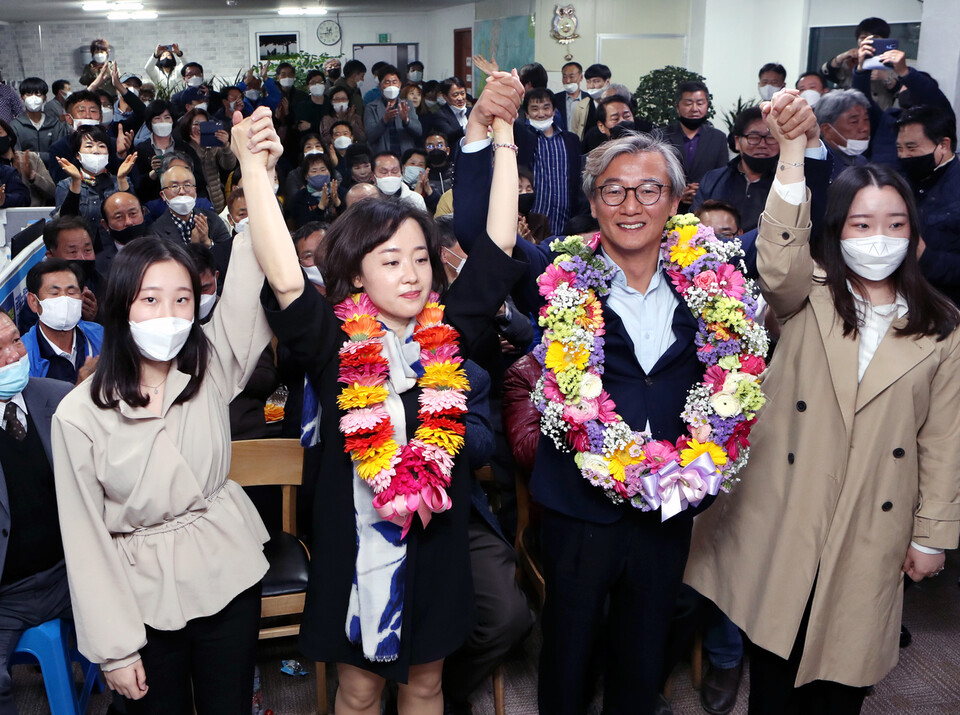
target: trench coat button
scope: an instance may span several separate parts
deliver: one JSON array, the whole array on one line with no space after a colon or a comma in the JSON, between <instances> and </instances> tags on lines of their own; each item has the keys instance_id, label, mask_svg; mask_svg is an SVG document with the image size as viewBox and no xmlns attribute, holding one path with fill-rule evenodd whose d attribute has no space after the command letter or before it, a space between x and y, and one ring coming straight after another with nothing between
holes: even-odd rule
<instances>
[{"instance_id":1,"label":"trench coat button","mask_svg":"<svg viewBox=\"0 0 960 715\"><path fill-rule=\"evenodd\" d=\"M807 408L806 402L802 400L797 402L796 407L799 412L804 412Z\"/></svg>"},{"instance_id":2,"label":"trench coat button","mask_svg":"<svg viewBox=\"0 0 960 715\"><path fill-rule=\"evenodd\" d=\"M882 504L881 509L885 512L886 512L890 511L893 507L892 503L889 501L887 501Z\"/></svg>"},{"instance_id":3,"label":"trench coat button","mask_svg":"<svg viewBox=\"0 0 960 715\"><path fill-rule=\"evenodd\" d=\"M905 450L902 448L898 447L893 450L893 456L898 459L904 457L905 455Z\"/></svg>"},{"instance_id":4,"label":"trench coat button","mask_svg":"<svg viewBox=\"0 0 960 715\"><path fill-rule=\"evenodd\" d=\"M788 453L787 458L788 463L792 465L795 461L795 457L794 453Z\"/></svg>"},{"instance_id":5,"label":"trench coat button","mask_svg":"<svg viewBox=\"0 0 960 715\"><path fill-rule=\"evenodd\" d=\"M790 236L790 233L786 231L782 233L782 239L785 240L789 240Z\"/></svg>"}]
</instances>

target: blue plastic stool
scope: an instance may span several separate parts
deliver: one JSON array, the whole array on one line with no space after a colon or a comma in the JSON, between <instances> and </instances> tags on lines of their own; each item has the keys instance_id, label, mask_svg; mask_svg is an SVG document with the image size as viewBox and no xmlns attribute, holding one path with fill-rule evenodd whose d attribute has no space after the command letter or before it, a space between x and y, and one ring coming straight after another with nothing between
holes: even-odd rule
<instances>
[{"instance_id":1,"label":"blue plastic stool","mask_svg":"<svg viewBox=\"0 0 960 715\"><path fill-rule=\"evenodd\" d=\"M39 662L52 715L81 715L85 712L93 687L102 690L98 667L88 661L77 651L70 646L73 629L73 621L54 619L24 631L11 659L11 665L35 660ZM72 661L80 663L85 678L79 695L74 680Z\"/></svg>"}]
</instances>

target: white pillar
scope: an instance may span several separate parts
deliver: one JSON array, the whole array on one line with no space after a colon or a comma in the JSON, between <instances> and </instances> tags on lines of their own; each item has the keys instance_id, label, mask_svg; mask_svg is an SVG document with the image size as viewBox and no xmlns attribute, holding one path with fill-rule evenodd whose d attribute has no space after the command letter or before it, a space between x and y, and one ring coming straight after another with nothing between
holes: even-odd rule
<instances>
[{"instance_id":1,"label":"white pillar","mask_svg":"<svg viewBox=\"0 0 960 715\"><path fill-rule=\"evenodd\" d=\"M924 0L917 67L930 74L938 81L940 88L950 101L956 112L960 98L960 45L957 41L957 29L960 25L960 3L955 0Z\"/></svg>"}]
</instances>

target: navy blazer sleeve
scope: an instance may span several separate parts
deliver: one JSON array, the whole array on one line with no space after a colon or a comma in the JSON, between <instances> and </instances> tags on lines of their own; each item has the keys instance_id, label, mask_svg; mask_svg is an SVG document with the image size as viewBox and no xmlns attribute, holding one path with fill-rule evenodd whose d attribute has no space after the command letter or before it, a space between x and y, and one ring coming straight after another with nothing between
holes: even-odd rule
<instances>
[{"instance_id":1,"label":"navy blazer sleeve","mask_svg":"<svg viewBox=\"0 0 960 715\"><path fill-rule=\"evenodd\" d=\"M22 181L20 176L16 169L9 165L0 165L0 185L5 186L5 199L0 208L26 207L30 206L31 200L29 189Z\"/></svg>"}]
</instances>

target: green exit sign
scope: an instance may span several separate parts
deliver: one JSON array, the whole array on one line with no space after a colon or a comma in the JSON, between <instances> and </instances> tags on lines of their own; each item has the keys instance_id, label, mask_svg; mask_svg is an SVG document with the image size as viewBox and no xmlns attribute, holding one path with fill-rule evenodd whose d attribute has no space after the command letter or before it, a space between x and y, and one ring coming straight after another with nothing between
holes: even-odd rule
<instances>
[{"instance_id":1,"label":"green exit sign","mask_svg":"<svg viewBox=\"0 0 960 715\"><path fill-rule=\"evenodd\" d=\"M381 43L389 43L390 41L390 33L380 33L378 36L378 42Z\"/></svg>"}]
</instances>

